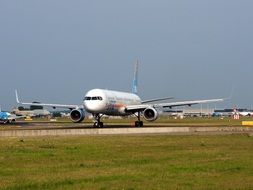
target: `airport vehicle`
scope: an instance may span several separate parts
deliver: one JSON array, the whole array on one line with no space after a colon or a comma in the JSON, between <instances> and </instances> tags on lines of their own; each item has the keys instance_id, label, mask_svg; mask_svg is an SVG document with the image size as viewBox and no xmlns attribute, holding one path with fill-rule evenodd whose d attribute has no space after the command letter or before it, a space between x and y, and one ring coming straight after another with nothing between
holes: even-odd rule
<instances>
[{"instance_id":1,"label":"airport vehicle","mask_svg":"<svg viewBox=\"0 0 253 190\"><path fill-rule=\"evenodd\" d=\"M135 66L134 78L132 88L132 93L117 91L108 90L102 89L93 89L87 92L84 98L82 105L69 105L59 104L37 103L28 103L19 101L18 94L16 90L16 99L17 103L24 105L47 106L55 108L67 108L71 110L70 115L71 120L76 123L84 121L85 115L85 111L86 111L92 114L95 120L94 127L103 127L103 122L101 122L101 118L105 115L112 116L122 116L135 115L138 119L135 123L135 127L139 127L143 126L143 122L141 120L141 115L143 115L144 119L151 122L156 120L159 115L159 110L162 110L164 108L171 108L179 106L189 106L202 103L206 103L223 101L223 99L196 100L192 101L170 102L158 103L158 101L164 101L172 98L164 98L154 99L143 101L141 99L137 94L138 80L138 60Z\"/></svg>"},{"instance_id":2,"label":"airport vehicle","mask_svg":"<svg viewBox=\"0 0 253 190\"><path fill-rule=\"evenodd\" d=\"M8 112L2 111L1 112L1 107L0 110L0 122L1 120L4 124L9 123L11 123L17 121L15 120L22 117L20 117L15 115Z\"/></svg>"}]
</instances>

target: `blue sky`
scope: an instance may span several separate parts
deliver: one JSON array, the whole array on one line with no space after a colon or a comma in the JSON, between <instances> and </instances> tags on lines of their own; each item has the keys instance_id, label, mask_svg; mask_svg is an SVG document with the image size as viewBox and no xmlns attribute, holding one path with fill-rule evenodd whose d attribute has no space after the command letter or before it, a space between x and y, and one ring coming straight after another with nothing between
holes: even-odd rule
<instances>
[{"instance_id":1,"label":"blue sky","mask_svg":"<svg viewBox=\"0 0 253 190\"><path fill-rule=\"evenodd\" d=\"M15 105L14 89L18 89L22 100L33 100L53 103L80 104L86 91L93 88L102 88L126 91L130 91L133 75L133 64L136 59L140 59L139 84L139 95L144 99L172 96L178 98L175 100L185 100L228 97L233 87L234 92L231 100L216 106L229 107L234 106L251 108L253 104L252 76L253 66L253 55L252 51L253 37L253 11L253 0L191 0L159 0L155 1L147 0L132 0L126 1L112 0L104 1L94 0L90 1L84 0L65 1L61 0L26 0L22 1L0 0L0 59L1 79L0 104L3 109L9 109Z\"/></svg>"}]
</instances>

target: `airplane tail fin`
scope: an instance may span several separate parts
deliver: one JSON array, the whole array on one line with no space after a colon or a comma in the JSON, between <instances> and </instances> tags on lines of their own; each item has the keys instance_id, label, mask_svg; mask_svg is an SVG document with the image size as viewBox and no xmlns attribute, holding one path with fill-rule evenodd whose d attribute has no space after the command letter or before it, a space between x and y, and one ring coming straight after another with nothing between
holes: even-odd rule
<instances>
[{"instance_id":1,"label":"airplane tail fin","mask_svg":"<svg viewBox=\"0 0 253 190\"><path fill-rule=\"evenodd\" d=\"M16 100L17 103L20 103L17 90L15 90Z\"/></svg>"},{"instance_id":2,"label":"airplane tail fin","mask_svg":"<svg viewBox=\"0 0 253 190\"><path fill-rule=\"evenodd\" d=\"M137 60L135 64L134 77L132 85L132 93L137 94L138 92L138 73L139 61Z\"/></svg>"}]
</instances>

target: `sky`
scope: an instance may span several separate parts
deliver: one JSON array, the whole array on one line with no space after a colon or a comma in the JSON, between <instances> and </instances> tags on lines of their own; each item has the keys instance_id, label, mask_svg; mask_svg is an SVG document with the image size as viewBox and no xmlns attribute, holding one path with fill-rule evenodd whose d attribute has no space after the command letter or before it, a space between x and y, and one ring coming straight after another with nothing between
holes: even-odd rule
<instances>
[{"instance_id":1,"label":"sky","mask_svg":"<svg viewBox=\"0 0 253 190\"><path fill-rule=\"evenodd\" d=\"M23 101L40 101L46 103L81 104L84 96L87 91L94 88L101 88L124 91L130 91L133 77L134 62L138 59L140 63L139 72L139 94L142 99L148 99L172 96L176 98L175 101L229 97L232 93L231 99L215 106L220 108L233 107L253 108L253 100L252 76L253 68L253 24L253 0L130 0L126 1L118 0L75 0L71 1L63 0L0 0L0 69L1 75L0 104L3 109L7 110L16 106L14 89L18 89L20 97Z\"/></svg>"}]
</instances>

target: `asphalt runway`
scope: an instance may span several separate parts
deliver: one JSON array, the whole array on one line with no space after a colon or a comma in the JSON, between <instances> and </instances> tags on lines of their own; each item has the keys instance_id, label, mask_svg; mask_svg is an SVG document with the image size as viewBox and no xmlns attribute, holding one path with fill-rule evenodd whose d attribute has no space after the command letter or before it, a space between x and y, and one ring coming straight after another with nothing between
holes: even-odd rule
<instances>
[{"instance_id":1,"label":"asphalt runway","mask_svg":"<svg viewBox=\"0 0 253 190\"><path fill-rule=\"evenodd\" d=\"M110 123L106 124L104 128L94 128L92 123L84 123L78 124L66 122L19 122L7 125L0 124L0 137L26 137L49 136L58 136L91 135L148 135L160 134L169 135L213 135L242 134L246 134L253 137L253 127L241 126L183 126L169 126L165 124L161 124L157 123L150 125L142 127L135 127L130 124L120 124Z\"/></svg>"},{"instance_id":2,"label":"asphalt runway","mask_svg":"<svg viewBox=\"0 0 253 190\"><path fill-rule=\"evenodd\" d=\"M23 121L17 121L15 122L10 124L6 124L0 123L0 130L33 130L54 129L83 129L81 128L88 129L94 129L93 124L92 122L86 122L78 123L66 122L58 121L60 122L42 121L35 121L31 122ZM212 125L206 124L201 124L187 123L187 125L183 124L161 123L156 123L150 122L152 123L144 123L144 126L140 128L164 127L227 127L227 125L224 126L219 124L210 124ZM136 128L133 123L124 123L107 122L103 124L105 126L101 129L114 128ZM230 126L233 127L239 127L237 126Z\"/></svg>"},{"instance_id":3,"label":"asphalt runway","mask_svg":"<svg viewBox=\"0 0 253 190\"><path fill-rule=\"evenodd\" d=\"M33 122L17 121L17 122L9 124L1 124L0 122L0 129L5 130L29 130L58 129L94 129L93 124L94 123L86 123L88 122L82 123L62 122ZM136 128L133 123L104 123L104 127L101 129L120 128ZM164 127L183 127L179 125L174 125L163 123L144 123L144 126L140 128ZM194 123L193 125L188 125L186 126L194 127Z\"/></svg>"},{"instance_id":4,"label":"asphalt runway","mask_svg":"<svg viewBox=\"0 0 253 190\"><path fill-rule=\"evenodd\" d=\"M29 122L17 121L17 122L9 124L0 124L0 129L8 130L34 130L53 129L83 129L81 128L90 129L94 129L93 124L94 123L80 123L60 122ZM133 124L129 124L125 123L124 124L106 123L103 128L132 128L134 127ZM149 125L143 126L143 128L150 127L155 127L159 126L160 127L166 127L166 125L162 124L158 125L154 124L153 125L147 124Z\"/></svg>"}]
</instances>

